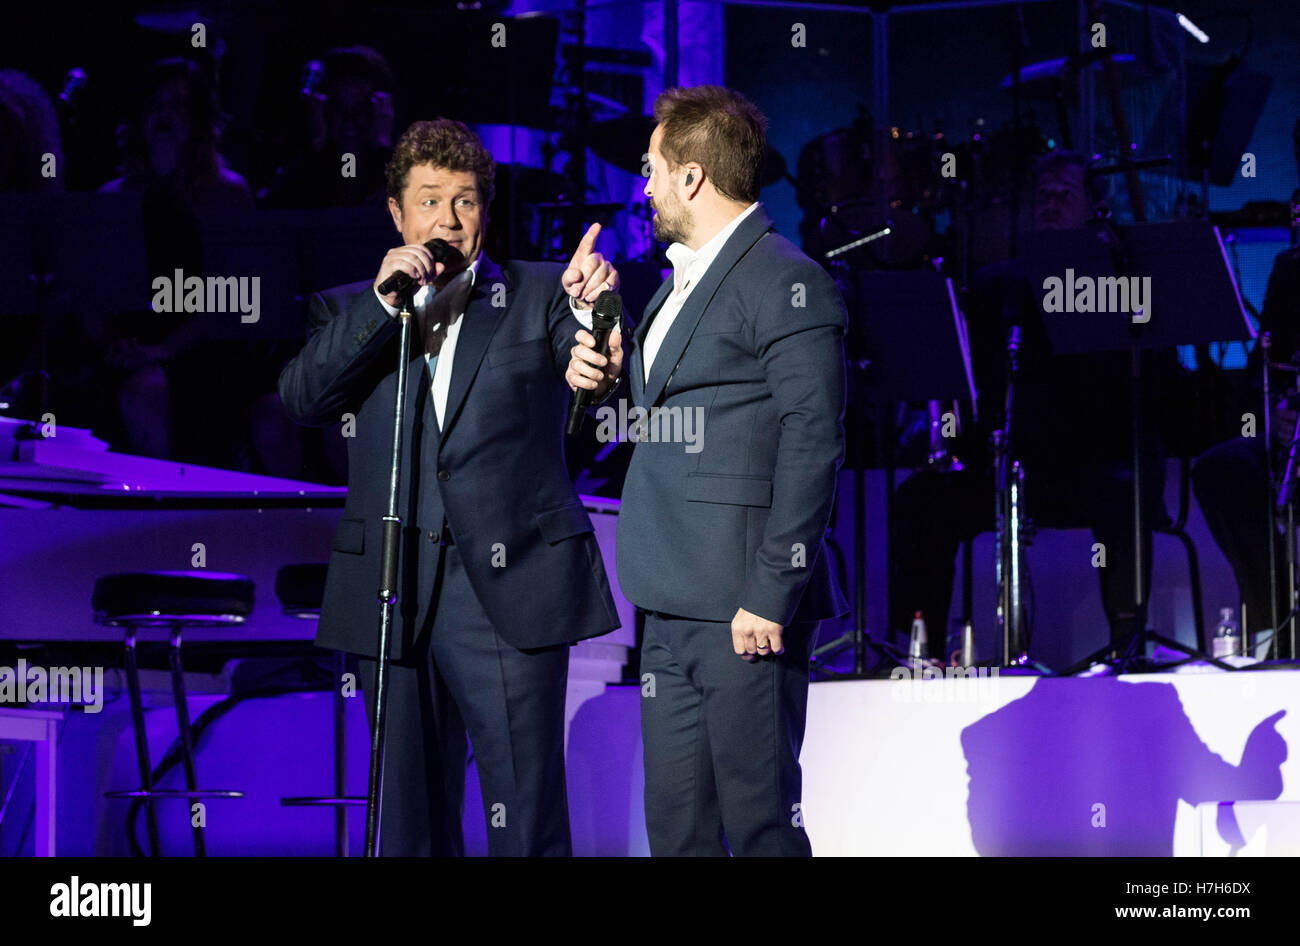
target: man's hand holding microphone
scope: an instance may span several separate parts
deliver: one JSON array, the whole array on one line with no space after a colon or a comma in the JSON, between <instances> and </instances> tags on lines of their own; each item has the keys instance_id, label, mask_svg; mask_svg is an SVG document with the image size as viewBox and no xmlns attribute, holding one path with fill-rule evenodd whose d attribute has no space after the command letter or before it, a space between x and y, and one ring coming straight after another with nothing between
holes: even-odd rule
<instances>
[{"instance_id":1,"label":"man's hand holding microphone","mask_svg":"<svg viewBox=\"0 0 1300 946\"><path fill-rule=\"evenodd\" d=\"M401 308L403 291L412 286L418 288L431 283L437 283L449 267L455 267L461 260L460 252L441 240L432 240L425 244L408 244L390 249L384 258L374 284L376 292L392 308ZM399 273L407 278L393 280ZM441 255L443 259L436 258L435 253ZM392 290L385 294L384 289Z\"/></svg>"},{"instance_id":2,"label":"man's hand holding microphone","mask_svg":"<svg viewBox=\"0 0 1300 946\"><path fill-rule=\"evenodd\" d=\"M598 401L606 395L620 375L623 359L620 328L617 324L608 334L608 355L598 350L597 338L590 332L582 328L574 335L578 344L571 349L571 359L564 379L575 392L581 389L591 391L591 400ZM562 277L562 285L579 309L588 309L595 303L603 292L618 292L620 278L612 265L593 249L600 228L600 224L593 224L584 236Z\"/></svg>"}]
</instances>

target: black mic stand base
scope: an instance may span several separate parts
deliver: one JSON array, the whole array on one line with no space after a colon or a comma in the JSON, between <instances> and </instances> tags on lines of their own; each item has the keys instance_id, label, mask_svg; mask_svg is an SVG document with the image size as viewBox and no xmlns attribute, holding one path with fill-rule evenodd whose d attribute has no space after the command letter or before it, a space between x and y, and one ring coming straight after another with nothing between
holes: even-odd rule
<instances>
[{"instance_id":1,"label":"black mic stand base","mask_svg":"<svg viewBox=\"0 0 1300 946\"><path fill-rule=\"evenodd\" d=\"M1155 672L1197 661L1203 661L1221 669L1232 671L1241 669L1202 652L1194 647L1145 629L1132 636L1122 653L1118 653L1114 644L1108 644L1085 657L1063 672L1061 676L1074 676L1086 670L1095 664L1105 664L1119 673ZM1152 658L1145 655L1148 642L1186 655L1186 659L1167 663L1158 663Z\"/></svg>"}]
</instances>

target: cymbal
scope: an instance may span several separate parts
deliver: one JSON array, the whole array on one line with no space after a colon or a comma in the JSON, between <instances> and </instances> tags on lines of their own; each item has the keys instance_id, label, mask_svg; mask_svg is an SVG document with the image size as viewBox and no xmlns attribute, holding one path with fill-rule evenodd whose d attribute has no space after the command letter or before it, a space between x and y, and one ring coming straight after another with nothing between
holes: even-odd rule
<instances>
[{"instance_id":1,"label":"cymbal","mask_svg":"<svg viewBox=\"0 0 1300 946\"><path fill-rule=\"evenodd\" d=\"M1240 208L1229 211L1211 212L1208 217L1215 225L1226 228L1288 228L1291 224L1291 207L1286 201L1249 201Z\"/></svg>"},{"instance_id":2,"label":"cymbal","mask_svg":"<svg viewBox=\"0 0 1300 946\"><path fill-rule=\"evenodd\" d=\"M590 127L588 145L596 156L620 169L636 174L642 173L643 156L647 151L650 137L656 124L652 117L635 114L629 114L593 123Z\"/></svg>"},{"instance_id":3,"label":"cymbal","mask_svg":"<svg viewBox=\"0 0 1300 946\"><path fill-rule=\"evenodd\" d=\"M1152 79L1158 73L1137 62L1133 54L1111 53L1101 49L1068 57L1060 57L1026 65L1020 69L1020 89L1023 96L1042 99L1054 99L1061 84L1071 85L1086 68L1100 72L1104 59L1108 57L1114 63L1120 87L1127 88ZM1013 77L1009 74L1004 76L1000 84L1002 90L1010 92L1013 87Z\"/></svg>"}]
</instances>

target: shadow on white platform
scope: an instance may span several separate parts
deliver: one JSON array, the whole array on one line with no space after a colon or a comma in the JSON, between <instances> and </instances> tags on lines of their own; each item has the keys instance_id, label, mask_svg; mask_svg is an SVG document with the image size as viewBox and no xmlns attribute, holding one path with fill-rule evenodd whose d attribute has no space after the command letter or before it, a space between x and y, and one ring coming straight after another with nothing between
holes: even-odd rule
<instances>
[{"instance_id":1,"label":"shadow on white platform","mask_svg":"<svg viewBox=\"0 0 1300 946\"><path fill-rule=\"evenodd\" d=\"M803 755L805 820L816 855L961 855L1150 856L1294 853L1300 805L1264 805L1268 802L1300 802L1300 776L1286 746L1300 743L1300 671L1279 670L1081 679L1009 677L978 679L825 682L812 686ZM1215 810L1211 818L1196 806Z\"/></svg>"}]
</instances>

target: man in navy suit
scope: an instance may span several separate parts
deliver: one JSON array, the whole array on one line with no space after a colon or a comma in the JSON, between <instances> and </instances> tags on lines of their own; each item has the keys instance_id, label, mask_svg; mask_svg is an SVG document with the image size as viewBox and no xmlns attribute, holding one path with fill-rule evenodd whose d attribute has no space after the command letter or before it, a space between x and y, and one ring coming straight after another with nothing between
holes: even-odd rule
<instances>
[{"instance_id":1,"label":"man in navy suit","mask_svg":"<svg viewBox=\"0 0 1300 946\"><path fill-rule=\"evenodd\" d=\"M381 298L377 287L400 269L417 280L413 312L418 320L408 391L400 485L402 552L388 700L386 769L382 794L381 847L385 855L462 855L462 816L469 733L480 783L491 854L571 854L563 752L565 695L570 644L620 626L591 523L566 471L562 439L570 392L562 381L577 327L591 325L589 307L601 290L618 288L618 274L593 248L599 226L589 229L568 268L553 263L495 262L482 253L495 164L476 136L458 121L415 122L398 143L388 167L388 207L404 245L387 252L374 281L339 287L311 298L312 336L280 376L279 393L290 417L302 424L346 423L350 482L344 512L334 537L316 643L362 655L363 691L374 685L382 519L387 503L398 352L398 293ZM464 257L458 266L435 262L423 243L442 237Z\"/></svg>"},{"instance_id":2,"label":"man in navy suit","mask_svg":"<svg viewBox=\"0 0 1300 946\"><path fill-rule=\"evenodd\" d=\"M764 118L752 104L730 89L704 86L666 91L657 99L646 194L655 210L655 238L667 243L674 274L655 294L627 346L631 353L627 380L616 389L630 394L640 428L622 496L617 553L619 580L628 599L646 612L641 664L646 820L653 855L809 855L810 847L803 825L799 755L805 723L809 662L819 622L848 612L823 546L843 451L845 306L828 274L778 233L756 199L766 148ZM566 380L610 398L623 354L613 346L608 360L593 350L591 334L580 331Z\"/></svg>"}]
</instances>

